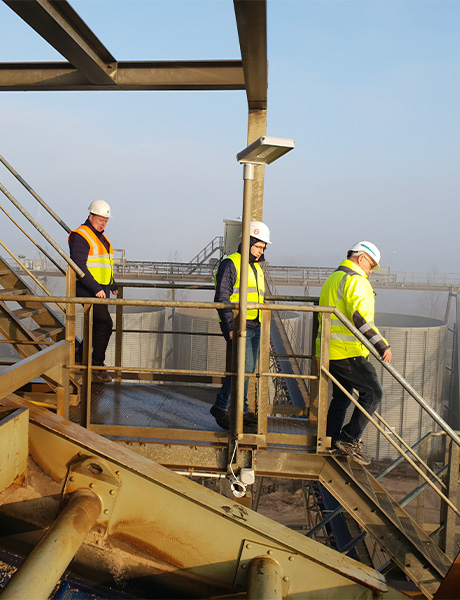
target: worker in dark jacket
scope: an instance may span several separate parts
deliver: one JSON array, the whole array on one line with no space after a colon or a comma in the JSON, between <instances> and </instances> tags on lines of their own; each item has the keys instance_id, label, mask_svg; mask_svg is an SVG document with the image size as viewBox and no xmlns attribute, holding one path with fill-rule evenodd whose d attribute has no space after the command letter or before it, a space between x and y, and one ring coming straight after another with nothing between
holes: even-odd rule
<instances>
[{"instance_id":1,"label":"worker in dark jacket","mask_svg":"<svg viewBox=\"0 0 460 600\"><path fill-rule=\"evenodd\" d=\"M95 200L90 205L88 209L90 213L88 219L78 228L70 233L69 238L70 257L86 275L81 279L77 279L76 288L76 297L86 297L109 298L111 291L115 296L119 292L113 278L113 248L104 231L108 221L111 216L110 207L104 200ZM104 366L106 351L112 333L113 323L107 305L95 304L93 310L93 335L92 366ZM103 382L109 382L113 379L106 371L95 371L93 375L94 381ZM81 345L76 354L76 361L81 363Z\"/></svg>"},{"instance_id":2,"label":"worker in dark jacket","mask_svg":"<svg viewBox=\"0 0 460 600\"><path fill-rule=\"evenodd\" d=\"M250 226L250 242L247 302L264 303L265 284L263 271L259 264L264 260L264 252L270 240L270 232L267 226L259 221L251 221ZM241 268L241 244L237 251L224 259L220 265L215 277L216 292L214 302L239 302L239 295ZM260 310L247 310L247 328L245 373L251 373L255 371L259 353L260 341ZM219 426L224 430L229 430L229 418L228 413L230 405L231 383L231 377L227 375L210 411ZM233 309L218 309L220 327L227 343L227 370L231 363L233 330ZM245 377L244 394L244 409L243 424L247 427L254 427L257 423L257 416L248 412L247 395L249 379Z\"/></svg>"}]
</instances>

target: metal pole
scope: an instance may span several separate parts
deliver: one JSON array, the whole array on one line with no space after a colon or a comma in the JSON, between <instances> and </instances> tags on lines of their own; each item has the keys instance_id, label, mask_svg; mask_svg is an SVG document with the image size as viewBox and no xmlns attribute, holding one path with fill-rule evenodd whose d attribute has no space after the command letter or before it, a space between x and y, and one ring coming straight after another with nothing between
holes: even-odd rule
<instances>
[{"instance_id":1,"label":"metal pole","mask_svg":"<svg viewBox=\"0 0 460 600\"><path fill-rule=\"evenodd\" d=\"M255 558L249 563L248 574L247 597L253 600L282 600L283 596L282 589L282 568L278 563L270 558L263 556Z\"/></svg>"},{"instance_id":2,"label":"metal pole","mask_svg":"<svg viewBox=\"0 0 460 600\"><path fill-rule=\"evenodd\" d=\"M245 163L243 176L244 182L243 213L242 229L240 285L239 296L239 324L237 350L237 399L233 432L236 437L241 436L243 429L244 393L246 342L247 332L246 328L247 308L248 272L249 266L248 262L251 213L251 201L252 187L254 176L254 165Z\"/></svg>"},{"instance_id":3,"label":"metal pole","mask_svg":"<svg viewBox=\"0 0 460 600\"><path fill-rule=\"evenodd\" d=\"M40 541L18 570L2 593L2 600L23 600L28 597L37 600L47 600L67 567L70 563L100 514L102 506L99 497L88 490L74 492L69 502L48 531Z\"/></svg>"}]
</instances>

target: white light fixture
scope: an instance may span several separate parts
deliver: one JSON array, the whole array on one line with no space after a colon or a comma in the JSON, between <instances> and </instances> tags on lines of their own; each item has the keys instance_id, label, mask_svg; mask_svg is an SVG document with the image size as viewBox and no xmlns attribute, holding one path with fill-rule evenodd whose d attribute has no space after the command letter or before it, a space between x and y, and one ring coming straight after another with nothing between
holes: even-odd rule
<instances>
[{"instance_id":1,"label":"white light fixture","mask_svg":"<svg viewBox=\"0 0 460 600\"><path fill-rule=\"evenodd\" d=\"M237 154L237 161L242 164L266 165L270 164L294 148L294 140L285 138L262 136L243 150Z\"/></svg>"}]
</instances>

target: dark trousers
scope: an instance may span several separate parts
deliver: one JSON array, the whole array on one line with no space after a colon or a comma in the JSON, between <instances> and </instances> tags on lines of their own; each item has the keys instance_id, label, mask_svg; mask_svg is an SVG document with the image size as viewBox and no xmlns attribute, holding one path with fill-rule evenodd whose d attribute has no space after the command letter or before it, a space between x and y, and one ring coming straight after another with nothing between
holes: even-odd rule
<instances>
[{"instance_id":1,"label":"dark trousers","mask_svg":"<svg viewBox=\"0 0 460 600\"><path fill-rule=\"evenodd\" d=\"M257 363L260 345L260 324L255 329L247 328L245 363L245 373L254 373ZM221 389L217 395L214 406L224 411L228 411L230 406L231 388L231 376L226 376ZM232 344L232 340L227 340L227 369L231 371ZM244 387L244 413L248 412L247 395L249 378L245 378Z\"/></svg>"},{"instance_id":2,"label":"dark trousers","mask_svg":"<svg viewBox=\"0 0 460 600\"><path fill-rule=\"evenodd\" d=\"M351 395L354 388L358 392L360 404L371 416L382 400L383 392L374 367L366 358L361 356L342 360L331 360L329 369L331 373ZM327 418L327 435L331 437L333 445L337 440L352 442L359 439L368 423L368 419L356 406L349 422L343 426L347 410L351 402L337 386L333 383L333 392Z\"/></svg>"},{"instance_id":3,"label":"dark trousers","mask_svg":"<svg viewBox=\"0 0 460 600\"><path fill-rule=\"evenodd\" d=\"M104 365L107 347L112 333L113 326L113 322L108 309L108 305L95 304L93 307L93 327L92 331L93 337L92 362L93 366L100 366ZM82 351L83 341L82 343L76 352L76 360L81 362L82 358Z\"/></svg>"}]
</instances>

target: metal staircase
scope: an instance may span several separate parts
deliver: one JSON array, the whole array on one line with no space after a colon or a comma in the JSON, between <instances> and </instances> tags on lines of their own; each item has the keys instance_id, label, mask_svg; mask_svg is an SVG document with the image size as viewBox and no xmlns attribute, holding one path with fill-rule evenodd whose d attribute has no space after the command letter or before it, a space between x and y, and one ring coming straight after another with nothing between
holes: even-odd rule
<instances>
[{"instance_id":1,"label":"metal staircase","mask_svg":"<svg viewBox=\"0 0 460 600\"><path fill-rule=\"evenodd\" d=\"M452 561L394 499L388 493L376 479L363 467L347 458L329 458L321 474L321 482L359 524L391 558L394 562L420 589L428 598L432 597L447 573Z\"/></svg>"},{"instance_id":2,"label":"metal staircase","mask_svg":"<svg viewBox=\"0 0 460 600\"><path fill-rule=\"evenodd\" d=\"M207 260L218 250L220 254L219 258L221 258L223 254L224 246L224 240L223 236L216 236L213 240L206 245L188 264L187 267L189 267L188 273L190 274L194 271Z\"/></svg>"},{"instance_id":3,"label":"metal staircase","mask_svg":"<svg viewBox=\"0 0 460 600\"><path fill-rule=\"evenodd\" d=\"M27 298L35 295L34 291L22 277L8 264L6 260L0 257L0 295L4 298L9 296L14 297L24 297L14 301L0 300L0 331L5 341L10 343L23 358L28 358L55 343L65 339L65 325L63 321L46 302L39 305L35 302L30 302ZM51 390L55 391L57 387L63 385L63 378L62 369L57 369L43 377ZM74 393L78 387L74 380Z\"/></svg>"}]
</instances>

